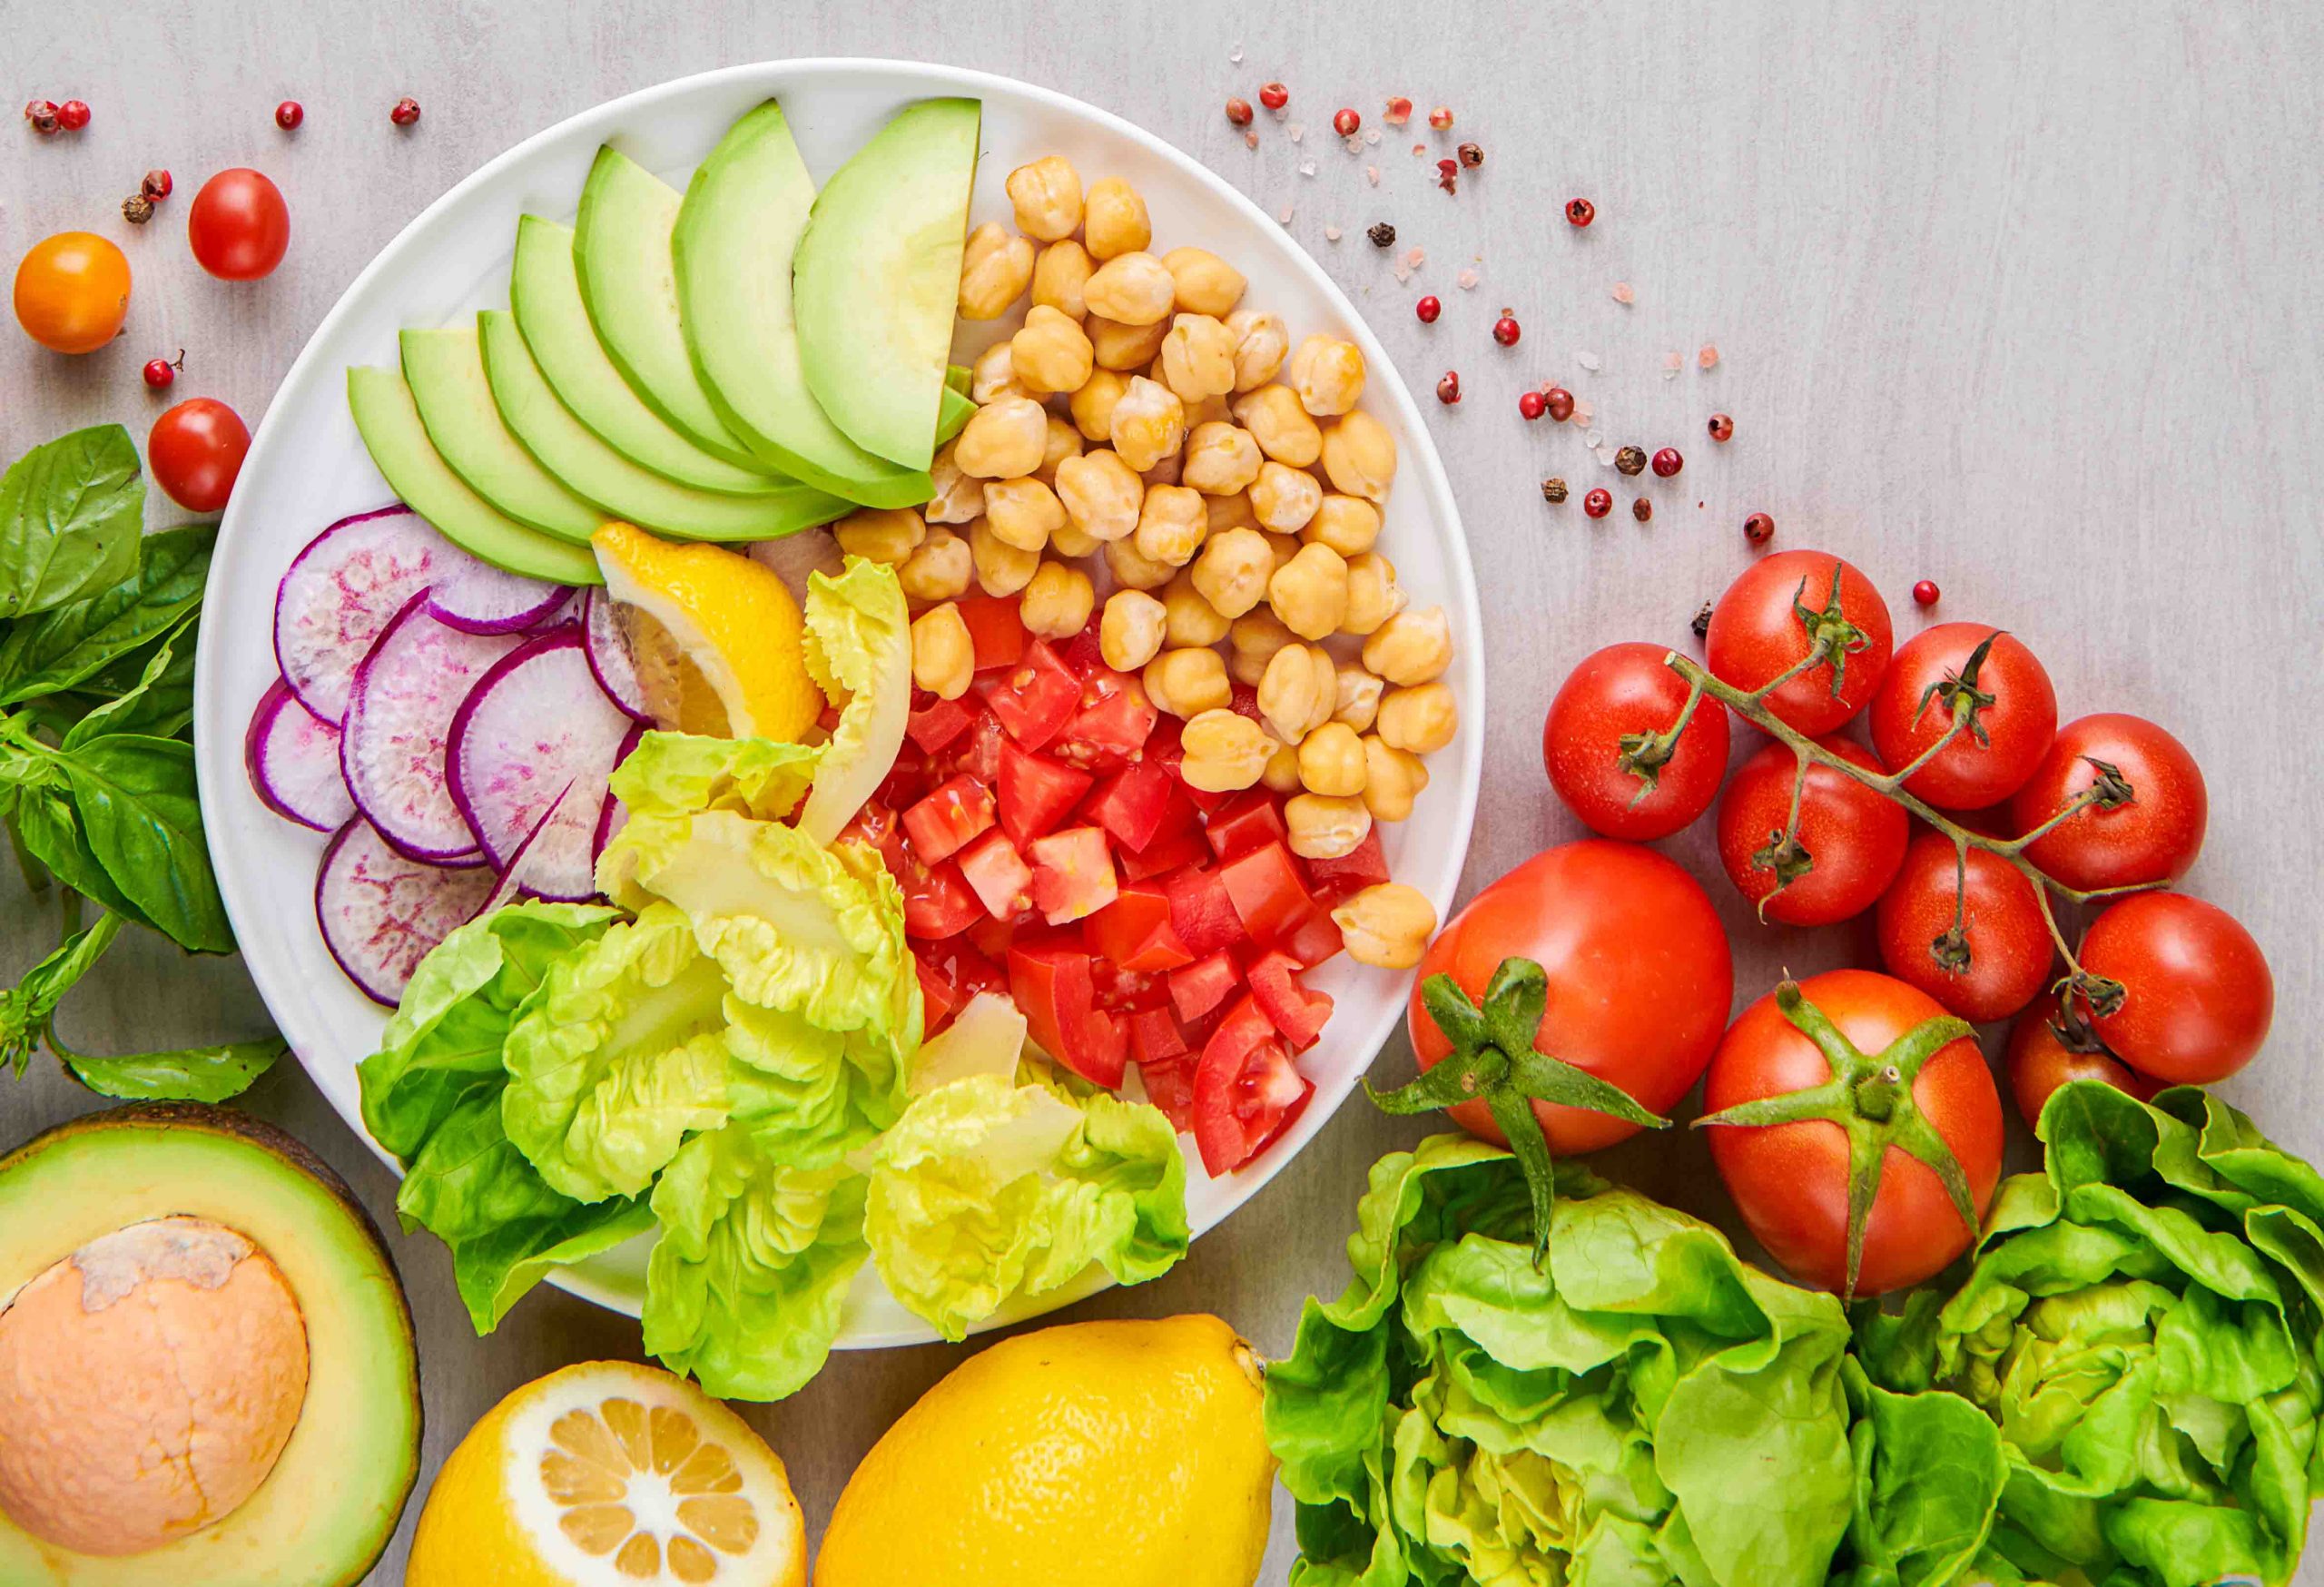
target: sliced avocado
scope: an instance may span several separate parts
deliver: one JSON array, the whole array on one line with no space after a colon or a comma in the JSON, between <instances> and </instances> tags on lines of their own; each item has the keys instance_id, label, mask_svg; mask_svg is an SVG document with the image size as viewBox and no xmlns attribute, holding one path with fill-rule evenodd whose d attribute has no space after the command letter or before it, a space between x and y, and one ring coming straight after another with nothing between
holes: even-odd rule
<instances>
[{"instance_id":1,"label":"sliced avocado","mask_svg":"<svg viewBox=\"0 0 2324 1587\"><path fill-rule=\"evenodd\" d=\"M99 1112L47 1131L0 1161L0 1316L42 1275L107 1237L155 1219L198 1219L242 1237L274 1267L295 1301L307 1347L305 1388L286 1441L254 1491L235 1508L157 1546L130 1554L83 1553L34 1533L39 1518L0 1513L0 1582L66 1587L350 1587L362 1581L389 1544L419 1468L422 1418L411 1321L401 1284L379 1233L347 1185L295 1140L245 1115L197 1104L147 1104ZM120 1361L116 1392L133 1404L137 1382L154 1364ZM124 1455L133 1469L167 1455L142 1448ZM82 1268L82 1306L89 1306L92 1268Z\"/></svg>"},{"instance_id":2,"label":"sliced avocado","mask_svg":"<svg viewBox=\"0 0 2324 1587\"><path fill-rule=\"evenodd\" d=\"M567 489L539 466L501 421L487 381L473 325L436 330L405 330L400 336L403 374L430 439L442 458L472 489L509 518L566 540L586 544L606 516Z\"/></svg>"},{"instance_id":3,"label":"sliced avocado","mask_svg":"<svg viewBox=\"0 0 2324 1587\"><path fill-rule=\"evenodd\" d=\"M939 421L934 436L934 443L940 447L958 435L976 411L976 404L948 383L941 393Z\"/></svg>"},{"instance_id":4,"label":"sliced avocado","mask_svg":"<svg viewBox=\"0 0 2324 1587\"><path fill-rule=\"evenodd\" d=\"M793 291L802 365L808 388L835 425L863 448L911 468L929 467L953 324L980 123L980 103L971 98L926 100L907 107L862 147L822 187L793 260Z\"/></svg>"},{"instance_id":5,"label":"sliced avocado","mask_svg":"<svg viewBox=\"0 0 2324 1587\"><path fill-rule=\"evenodd\" d=\"M573 230L532 215L520 217L509 291L511 310L542 372L561 400L598 437L632 460L694 488L739 495L764 493L792 482L762 466L742 467L704 450L641 400L606 351L587 314L574 261Z\"/></svg>"},{"instance_id":6,"label":"sliced avocado","mask_svg":"<svg viewBox=\"0 0 2324 1587\"><path fill-rule=\"evenodd\" d=\"M396 369L351 365L348 370L348 393L354 421L374 461L396 494L448 538L483 559L513 572L573 585L603 583L590 548L545 535L503 514L468 487L435 449L403 375Z\"/></svg>"},{"instance_id":7,"label":"sliced avocado","mask_svg":"<svg viewBox=\"0 0 2324 1587\"><path fill-rule=\"evenodd\" d=\"M965 397L972 390L973 372L969 367L948 363L945 375L945 385L957 394Z\"/></svg>"},{"instance_id":8,"label":"sliced avocado","mask_svg":"<svg viewBox=\"0 0 2324 1587\"><path fill-rule=\"evenodd\" d=\"M674 278L672 235L682 195L652 173L608 146L601 148L586 183L575 225L574 261L584 300L601 344L640 399L703 449L740 467L754 460L744 441L724 425L704 391L688 353Z\"/></svg>"},{"instance_id":9,"label":"sliced avocado","mask_svg":"<svg viewBox=\"0 0 2324 1587\"><path fill-rule=\"evenodd\" d=\"M918 469L905 469L855 445L823 412L807 389L793 314L791 258L815 201L814 188L778 104L770 99L739 120L693 175L672 239L683 327L701 380L732 430L783 471L864 505L891 508L919 504L933 493L924 460ZM932 404L927 417L931 438L937 415Z\"/></svg>"},{"instance_id":10,"label":"sliced avocado","mask_svg":"<svg viewBox=\"0 0 2324 1587\"><path fill-rule=\"evenodd\" d=\"M542 467L608 515L673 537L720 541L750 541L779 537L844 516L852 504L803 484L792 483L762 495L734 496L694 490L638 465L607 445L557 401L509 312L487 310L478 315L485 371L502 419Z\"/></svg>"}]
</instances>

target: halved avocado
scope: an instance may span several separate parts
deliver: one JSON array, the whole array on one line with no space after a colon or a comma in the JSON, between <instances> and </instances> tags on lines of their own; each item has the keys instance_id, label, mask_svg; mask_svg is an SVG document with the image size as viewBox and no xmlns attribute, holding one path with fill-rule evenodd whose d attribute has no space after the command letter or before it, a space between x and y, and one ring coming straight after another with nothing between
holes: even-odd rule
<instances>
[{"instance_id":1,"label":"halved avocado","mask_svg":"<svg viewBox=\"0 0 2324 1587\"><path fill-rule=\"evenodd\" d=\"M793 259L793 291L802 364L808 388L837 428L867 450L911 468L929 467L946 374L980 128L980 103L951 97L911 104L865 143L823 186Z\"/></svg>"},{"instance_id":2,"label":"halved avocado","mask_svg":"<svg viewBox=\"0 0 2324 1587\"><path fill-rule=\"evenodd\" d=\"M702 382L732 432L783 471L861 504L886 508L917 505L933 494L925 459L915 468L903 468L857 445L826 415L808 389L793 316L790 261L815 202L814 188L778 104L771 99L740 118L695 172L678 214L673 239L681 324ZM937 413L931 405L927 419L930 454ZM957 297L957 266L947 302Z\"/></svg>"},{"instance_id":3,"label":"halved avocado","mask_svg":"<svg viewBox=\"0 0 2324 1587\"><path fill-rule=\"evenodd\" d=\"M485 560L513 572L567 584L599 584L603 579L589 547L548 537L505 515L471 489L436 451L401 372L391 368L349 366L348 399L357 427L373 459L395 493L446 537Z\"/></svg>"},{"instance_id":4,"label":"halved avocado","mask_svg":"<svg viewBox=\"0 0 2324 1587\"><path fill-rule=\"evenodd\" d=\"M257 1119L197 1103L123 1107L57 1127L0 1160L0 1324L40 1277L72 1263L84 1311L103 1295L160 1307L221 1286L180 1251L167 1280L145 1280L142 1301L119 1268L74 1261L78 1253L119 1247L122 1233L161 1221L199 1220L252 1247L288 1288L307 1347L304 1385L286 1442L250 1496L226 1513L140 1553L84 1552L44 1539L30 1528L54 1531L54 1518L0 1514L0 1582L83 1587L350 1587L364 1579L390 1541L419 1468L421 1409L410 1314L394 1266L375 1227L344 1182L295 1140ZM192 1391L170 1378L184 1363L129 1360L107 1364L113 1375L97 1389L136 1416L143 1390L164 1405ZM134 1447L106 1471L150 1475L166 1451ZM19 1504L38 1456L30 1443L11 1452ZM183 1435L156 1405L150 1412L165 1436ZM68 1454L72 1429L48 1429ZM230 1418L237 1407L209 1405L211 1413Z\"/></svg>"},{"instance_id":5,"label":"halved avocado","mask_svg":"<svg viewBox=\"0 0 2324 1587\"><path fill-rule=\"evenodd\" d=\"M793 482L761 467L743 467L704 451L644 402L607 355L587 314L574 261L573 230L534 215L520 216L509 292L511 311L547 380L567 408L604 441L637 463L697 489L740 495L764 493Z\"/></svg>"},{"instance_id":6,"label":"halved avocado","mask_svg":"<svg viewBox=\"0 0 2324 1587\"><path fill-rule=\"evenodd\" d=\"M634 389L651 409L704 450L736 465L751 465L754 457L743 439L728 429L704 391L688 353L674 274L672 234L682 200L677 191L608 145L600 149L584 188L575 225L574 260L583 297L602 346Z\"/></svg>"},{"instance_id":7,"label":"halved avocado","mask_svg":"<svg viewBox=\"0 0 2324 1587\"><path fill-rule=\"evenodd\" d=\"M403 330L399 341L405 380L437 452L472 489L502 512L530 527L577 544L586 543L606 515L569 491L537 463L502 422L486 379L474 326Z\"/></svg>"},{"instance_id":8,"label":"halved avocado","mask_svg":"<svg viewBox=\"0 0 2324 1587\"><path fill-rule=\"evenodd\" d=\"M607 515L674 537L713 541L748 541L775 538L844 516L852 504L803 484L792 483L762 495L734 496L694 490L632 461L605 443L556 399L509 312L485 310L478 318L485 371L502 420L543 468Z\"/></svg>"}]
</instances>

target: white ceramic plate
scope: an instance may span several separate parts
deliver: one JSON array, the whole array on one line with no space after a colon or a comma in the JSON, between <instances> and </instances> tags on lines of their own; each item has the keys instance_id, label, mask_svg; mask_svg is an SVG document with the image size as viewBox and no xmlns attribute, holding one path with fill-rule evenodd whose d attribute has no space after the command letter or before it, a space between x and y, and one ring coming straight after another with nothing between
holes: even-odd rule
<instances>
[{"instance_id":1,"label":"white ceramic plate","mask_svg":"<svg viewBox=\"0 0 2324 1587\"><path fill-rule=\"evenodd\" d=\"M210 578L196 682L196 732L202 804L226 903L256 985L306 1070L350 1128L362 1134L356 1063L374 1049L385 1016L344 979L323 947L313 918L313 878L324 839L272 816L251 794L240 754L246 721L276 671L269 640L275 586L292 556L326 523L391 498L354 429L343 392L346 365L396 362L399 329L466 321L476 309L504 306L516 223L523 212L569 222L596 147L608 141L678 187L735 118L770 95L781 98L809 167L822 180L905 103L932 95L968 94L983 100L982 151L971 222L1010 219L1002 180L1020 163L1063 152L1086 176L1124 176L1147 200L1158 248L1198 243L1226 257L1249 277L1246 303L1282 313L1294 339L1323 330L1355 339L1370 364L1364 403L1393 433L1402 459L1381 542L1417 605L1441 604L1449 611L1457 652L1452 680L1465 723L1453 744L1430 759L1433 781L1410 821L1384 830L1393 872L1448 908L1466 852L1481 776L1483 647L1473 575L1452 495L1412 397L1344 295L1257 207L1216 175L1148 133L1079 102L1019 82L936 65L846 59L743 65L665 84L603 104L524 142L454 187L404 230L352 284L293 365L255 439L225 518ZM1315 979L1338 1005L1323 1041L1302 1060L1318 1092L1297 1124L1255 1162L1220 1181L1206 1178L1187 1139L1190 1216L1196 1235L1216 1225L1256 1192L1324 1126L1401 1019L1408 979L1339 959ZM868 1265L852 1296L841 1345L860 1347L931 1341L935 1333L897 1304ZM571 1292L634 1316L643 1304L644 1240L554 1276ZM1095 1268L1084 1282L1008 1310L993 1326L1070 1303L1107 1282Z\"/></svg>"}]
</instances>

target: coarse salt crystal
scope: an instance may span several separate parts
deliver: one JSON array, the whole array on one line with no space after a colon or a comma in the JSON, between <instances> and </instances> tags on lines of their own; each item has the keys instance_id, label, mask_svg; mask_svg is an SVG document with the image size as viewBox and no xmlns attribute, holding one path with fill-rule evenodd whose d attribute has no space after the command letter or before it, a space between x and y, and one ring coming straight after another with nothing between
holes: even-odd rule
<instances>
[{"instance_id":1,"label":"coarse salt crystal","mask_svg":"<svg viewBox=\"0 0 2324 1587\"><path fill-rule=\"evenodd\" d=\"M1577 399L1571 419L1577 424L1587 427L1594 421L1594 405L1585 400ZM1595 446L1600 439L1596 432L1592 432L1590 444Z\"/></svg>"},{"instance_id":2,"label":"coarse salt crystal","mask_svg":"<svg viewBox=\"0 0 2324 1587\"><path fill-rule=\"evenodd\" d=\"M1367 165L1365 172L1366 177L1369 184L1374 186L1379 184L1381 178L1381 174L1379 167L1375 165Z\"/></svg>"},{"instance_id":3,"label":"coarse salt crystal","mask_svg":"<svg viewBox=\"0 0 2324 1587\"><path fill-rule=\"evenodd\" d=\"M1324 230L1324 234L1327 242L1339 242L1343 235L1342 229L1335 225L1327 225Z\"/></svg>"},{"instance_id":4,"label":"coarse salt crystal","mask_svg":"<svg viewBox=\"0 0 2324 1587\"><path fill-rule=\"evenodd\" d=\"M1719 353L1715 344L1705 343L1698 354L1698 361L1700 369L1707 371L1717 366L1719 361Z\"/></svg>"},{"instance_id":5,"label":"coarse salt crystal","mask_svg":"<svg viewBox=\"0 0 2324 1587\"><path fill-rule=\"evenodd\" d=\"M1243 135L1247 148L1254 150L1257 148L1259 141L1256 132L1246 129Z\"/></svg>"},{"instance_id":6,"label":"coarse salt crystal","mask_svg":"<svg viewBox=\"0 0 2324 1587\"><path fill-rule=\"evenodd\" d=\"M1411 147L1411 153L1415 156L1422 156L1427 153L1427 144L1416 143Z\"/></svg>"},{"instance_id":7,"label":"coarse salt crystal","mask_svg":"<svg viewBox=\"0 0 2324 1587\"><path fill-rule=\"evenodd\" d=\"M1681 355L1674 350L1666 353L1663 362L1663 376L1666 380L1673 378L1679 373L1682 364Z\"/></svg>"},{"instance_id":8,"label":"coarse salt crystal","mask_svg":"<svg viewBox=\"0 0 2324 1587\"><path fill-rule=\"evenodd\" d=\"M1316 174L1316 166L1315 162L1311 160L1306 160L1299 163L1297 169L1300 176L1311 178Z\"/></svg>"},{"instance_id":9,"label":"coarse salt crystal","mask_svg":"<svg viewBox=\"0 0 2324 1587\"><path fill-rule=\"evenodd\" d=\"M1602 446L1604 439L1602 432L1591 429L1586 436L1585 444L1588 448L1595 451ZM1576 419L1580 419L1581 416L1579 408L1577 408Z\"/></svg>"},{"instance_id":10,"label":"coarse salt crystal","mask_svg":"<svg viewBox=\"0 0 2324 1587\"><path fill-rule=\"evenodd\" d=\"M1293 123L1286 127L1287 135L1291 141L1295 143L1303 141L1304 135L1304 123Z\"/></svg>"},{"instance_id":11,"label":"coarse salt crystal","mask_svg":"<svg viewBox=\"0 0 2324 1587\"><path fill-rule=\"evenodd\" d=\"M1479 281L1479 273L1474 268L1465 268L1461 271L1456 278L1457 285L1463 290L1473 290Z\"/></svg>"},{"instance_id":12,"label":"coarse salt crystal","mask_svg":"<svg viewBox=\"0 0 2324 1587\"><path fill-rule=\"evenodd\" d=\"M1576 353L1576 360L1582 370L1595 373L1602 368L1602 361L1598 352L1588 350L1581 350Z\"/></svg>"},{"instance_id":13,"label":"coarse salt crystal","mask_svg":"<svg viewBox=\"0 0 2324 1587\"><path fill-rule=\"evenodd\" d=\"M1363 135L1363 141L1369 145L1376 145L1382 141L1382 134L1377 128L1365 130Z\"/></svg>"},{"instance_id":14,"label":"coarse salt crystal","mask_svg":"<svg viewBox=\"0 0 2324 1587\"><path fill-rule=\"evenodd\" d=\"M1244 58L1244 53L1242 44L1237 41L1231 46L1228 57L1230 64L1240 64Z\"/></svg>"},{"instance_id":15,"label":"coarse salt crystal","mask_svg":"<svg viewBox=\"0 0 2324 1587\"><path fill-rule=\"evenodd\" d=\"M1277 212L1276 216L1278 222L1286 226L1290 223L1295 211L1292 205L1285 204Z\"/></svg>"},{"instance_id":16,"label":"coarse salt crystal","mask_svg":"<svg viewBox=\"0 0 2324 1587\"><path fill-rule=\"evenodd\" d=\"M1625 305L1631 304L1634 301L1634 292L1630 284L1625 281L1618 281L1610 288L1610 295L1616 302Z\"/></svg>"},{"instance_id":17,"label":"coarse salt crystal","mask_svg":"<svg viewBox=\"0 0 2324 1587\"><path fill-rule=\"evenodd\" d=\"M1347 136L1344 141L1344 146L1350 154L1362 153L1364 144L1361 133Z\"/></svg>"}]
</instances>

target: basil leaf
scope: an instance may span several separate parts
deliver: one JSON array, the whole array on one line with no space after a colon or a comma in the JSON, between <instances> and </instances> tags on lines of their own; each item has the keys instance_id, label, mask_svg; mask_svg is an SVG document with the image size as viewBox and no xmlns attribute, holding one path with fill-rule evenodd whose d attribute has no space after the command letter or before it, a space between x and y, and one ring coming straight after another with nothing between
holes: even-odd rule
<instances>
[{"instance_id":1,"label":"basil leaf","mask_svg":"<svg viewBox=\"0 0 2324 1587\"><path fill-rule=\"evenodd\" d=\"M78 811L64 788L36 784L18 788L13 812L14 828L24 847L64 885L136 923L152 925L143 912L125 897L88 844Z\"/></svg>"},{"instance_id":2,"label":"basil leaf","mask_svg":"<svg viewBox=\"0 0 2324 1587\"><path fill-rule=\"evenodd\" d=\"M142 559L132 576L101 593L15 624L0 642L0 705L13 705L74 686L144 644L176 628L201 604L216 528L205 523L163 531L142 541Z\"/></svg>"},{"instance_id":3,"label":"basil leaf","mask_svg":"<svg viewBox=\"0 0 2324 1587\"><path fill-rule=\"evenodd\" d=\"M34 1050L50 1036L50 1023L58 1001L105 952L123 923L120 917L108 912L91 926L68 936L61 945L27 971L15 987L0 991L0 1064L20 1074Z\"/></svg>"},{"instance_id":4,"label":"basil leaf","mask_svg":"<svg viewBox=\"0 0 2324 1587\"><path fill-rule=\"evenodd\" d=\"M55 755L72 792L87 851L152 924L191 951L228 952L234 945L202 830L192 747L180 741L137 734L107 734Z\"/></svg>"},{"instance_id":5,"label":"basil leaf","mask_svg":"<svg viewBox=\"0 0 2324 1587\"><path fill-rule=\"evenodd\" d=\"M79 1055L58 1047L59 1057L74 1078L90 1089L106 1097L127 1100L180 1100L218 1103L241 1094L289 1050L280 1037L221 1045L107 1058Z\"/></svg>"},{"instance_id":6,"label":"basil leaf","mask_svg":"<svg viewBox=\"0 0 2324 1587\"><path fill-rule=\"evenodd\" d=\"M144 663L133 685L87 711L62 734L61 748L72 752L99 735L113 734L143 734L159 737L175 737L191 722L197 616L189 615L144 656Z\"/></svg>"},{"instance_id":7,"label":"basil leaf","mask_svg":"<svg viewBox=\"0 0 2324 1587\"><path fill-rule=\"evenodd\" d=\"M138 570L144 492L138 455L126 429L117 424L85 429L31 449L0 476L0 618L47 611L95 595L130 579Z\"/></svg>"}]
</instances>

